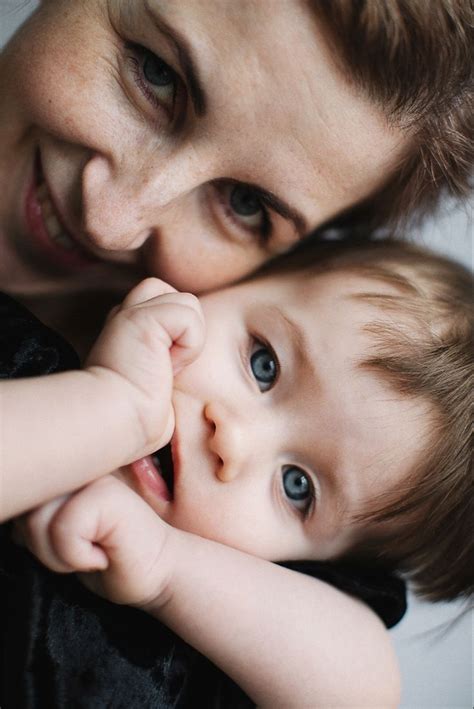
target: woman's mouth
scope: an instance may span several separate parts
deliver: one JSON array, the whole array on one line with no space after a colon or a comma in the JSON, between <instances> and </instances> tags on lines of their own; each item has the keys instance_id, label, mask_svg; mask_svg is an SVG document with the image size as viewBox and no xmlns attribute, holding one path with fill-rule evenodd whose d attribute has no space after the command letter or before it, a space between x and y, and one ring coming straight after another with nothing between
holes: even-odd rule
<instances>
[{"instance_id":1,"label":"woman's mouth","mask_svg":"<svg viewBox=\"0 0 474 709\"><path fill-rule=\"evenodd\" d=\"M29 233L43 262L53 269L68 270L78 270L97 262L96 258L84 250L77 242L64 223L43 174L40 156L38 151L35 161L33 179L26 196L26 222Z\"/></svg>"},{"instance_id":2,"label":"woman's mouth","mask_svg":"<svg viewBox=\"0 0 474 709\"><path fill-rule=\"evenodd\" d=\"M163 500L168 502L173 499L174 483L174 468L171 448L171 444L168 445L152 454L132 463L130 466L134 479L140 493L145 497L150 493L159 497Z\"/></svg>"}]
</instances>

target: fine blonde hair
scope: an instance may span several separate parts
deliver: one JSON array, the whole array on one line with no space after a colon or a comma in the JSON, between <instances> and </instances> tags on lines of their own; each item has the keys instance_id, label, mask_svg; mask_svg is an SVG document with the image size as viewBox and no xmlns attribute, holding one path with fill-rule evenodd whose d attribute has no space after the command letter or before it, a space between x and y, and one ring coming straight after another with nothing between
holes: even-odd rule
<instances>
[{"instance_id":1,"label":"fine blonde hair","mask_svg":"<svg viewBox=\"0 0 474 709\"><path fill-rule=\"evenodd\" d=\"M404 483L373 499L357 513L355 520L363 531L359 539L344 557L352 562L361 561L404 571L420 594L432 600L447 600L472 595L474 588L472 561L474 557L474 504L472 466L472 421L474 378L474 318L471 275L467 269L448 259L395 239L368 242L355 240L307 244L265 266L259 272L261 276L293 272L312 278L333 271L357 274L393 286L393 295L381 288L381 293L360 293L354 297L368 299L390 316L368 323L365 328L372 339L371 355L358 366L378 371L402 396L418 398L427 403L430 413L428 441L422 455Z\"/></svg>"}]
</instances>

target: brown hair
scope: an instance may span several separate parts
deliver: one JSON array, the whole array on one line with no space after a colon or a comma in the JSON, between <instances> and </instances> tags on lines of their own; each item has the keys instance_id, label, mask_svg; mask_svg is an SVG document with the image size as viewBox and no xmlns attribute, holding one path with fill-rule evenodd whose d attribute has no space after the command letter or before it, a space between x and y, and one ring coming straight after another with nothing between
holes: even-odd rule
<instances>
[{"instance_id":1,"label":"brown hair","mask_svg":"<svg viewBox=\"0 0 474 709\"><path fill-rule=\"evenodd\" d=\"M472 564L474 557L474 504L472 469L472 409L474 385L474 321L471 274L461 265L409 244L392 239L369 243L354 241L307 243L292 253L281 257L259 270L262 275L298 271L312 276L333 271L350 272L393 285L394 295L363 293L353 297L369 299L393 316L367 325L373 344L370 357L358 366L377 370L403 395L417 397L428 403L431 414L428 442L420 460L401 489L399 485L373 500L355 516L363 535L343 558L378 564L406 572L420 594L432 600L450 600L459 596L471 596L474 590Z\"/></svg>"},{"instance_id":2,"label":"brown hair","mask_svg":"<svg viewBox=\"0 0 474 709\"><path fill-rule=\"evenodd\" d=\"M421 217L436 206L444 193L459 198L467 196L470 192L474 155L474 77L474 13L469 0L309 0L310 6L327 31L346 78L381 107L392 123L408 129L409 144L401 163L378 192L336 220L336 225L353 231L358 224L366 231L384 224L399 224L404 217Z\"/></svg>"}]
</instances>

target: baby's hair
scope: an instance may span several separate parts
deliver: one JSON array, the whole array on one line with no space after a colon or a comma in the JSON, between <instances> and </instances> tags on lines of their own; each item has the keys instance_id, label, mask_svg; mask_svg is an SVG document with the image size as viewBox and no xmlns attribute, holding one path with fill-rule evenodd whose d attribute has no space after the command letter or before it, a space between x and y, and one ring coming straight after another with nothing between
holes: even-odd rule
<instances>
[{"instance_id":1,"label":"baby's hair","mask_svg":"<svg viewBox=\"0 0 474 709\"><path fill-rule=\"evenodd\" d=\"M421 217L439 204L440 196L449 194L457 198L465 197L470 193L474 158L474 13L469 0L308 0L310 6L325 29L336 52L342 73L350 83L381 107L391 124L407 130L408 146L400 163L377 193L340 218L338 224L353 231L357 224L364 230L388 224L401 223L404 216Z\"/></svg>"},{"instance_id":2,"label":"baby's hair","mask_svg":"<svg viewBox=\"0 0 474 709\"><path fill-rule=\"evenodd\" d=\"M474 320L471 273L462 266L443 257L394 239L367 242L368 241L307 243L292 253L276 260L259 271L261 275L295 272L312 277L332 272L352 273L393 287L393 295L383 288L380 293L360 293L352 297L366 299L390 317L377 318L365 327L373 342L369 358L359 363L360 367L373 369L386 378L394 389L405 396L418 398L427 403L430 411L429 432L421 457L402 487L398 485L375 499L356 515L355 522L361 524L362 536L344 557L351 560L370 561L406 572L418 593L431 600L451 600L460 596L470 597L474 590L472 563L474 556L474 505L472 469L472 411L474 383Z\"/></svg>"}]
</instances>

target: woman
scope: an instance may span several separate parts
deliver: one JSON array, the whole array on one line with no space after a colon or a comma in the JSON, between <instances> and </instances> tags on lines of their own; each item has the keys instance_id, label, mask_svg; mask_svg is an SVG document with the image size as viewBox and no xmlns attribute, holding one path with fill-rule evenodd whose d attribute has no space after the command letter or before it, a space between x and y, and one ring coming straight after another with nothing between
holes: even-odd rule
<instances>
[{"instance_id":1,"label":"woman","mask_svg":"<svg viewBox=\"0 0 474 709\"><path fill-rule=\"evenodd\" d=\"M310 230L367 201L382 207L382 195L393 203L435 153L451 152L450 178L460 192L466 183L463 164L446 137L435 144L434 130L425 115L436 100L452 105L461 127L460 91L467 61L459 48L458 81L449 83L441 73L431 85L432 98L420 104L432 74L413 72L413 61L396 48L373 41L353 72L351 48L373 35L373 24L344 15L344 3L333 3L334 15L321 3L273 3L271 15L266 3L127 2L123 0L43 0L38 10L6 48L0 60L2 103L0 110L0 241L2 252L0 287L21 299L44 320L85 348L95 325L90 306L101 319L96 290L125 288L145 272L160 276L179 289L198 291L219 286L248 272L273 255L291 247ZM421 18L407 44L418 59L426 49L426 66L444 66L438 49L434 51L429 21ZM435 23L439 47L462 47L463 33L440 4L440 22ZM375 630L366 664L387 641ZM355 650L364 631L355 622L350 629ZM396 93L401 66L406 68L406 84ZM386 680L392 668L385 650L386 665L378 677ZM346 24L355 39L352 46L342 34ZM381 36L387 32L381 17L374 17ZM413 129L413 118L419 118L424 131ZM442 30L455 35L456 42L447 42ZM348 694L357 687L348 681Z\"/></svg>"},{"instance_id":2,"label":"woman","mask_svg":"<svg viewBox=\"0 0 474 709\"><path fill-rule=\"evenodd\" d=\"M437 181L433 192L450 183L463 190L463 166L452 142L463 116L461 86L470 65L465 56L469 43L462 31L462 3L457 11L457 36L442 3L406 20L405 32L413 32L397 53L388 40L397 29L395 17L369 17L364 26L364 14L336 2L332 11L324 3L274 2L270 14L265 2L226 3L214 2L129 3L124 0L43 0L37 11L7 47L0 60L2 95L0 122L1 248L0 287L21 297L74 294L116 285L146 270L179 288L198 292L233 280L296 242L308 232L393 183L402 191L400 164L404 164L404 183L422 159ZM451 102L458 112L450 116L451 132L435 143L423 114L422 95L431 79L426 104ZM365 56L358 58L359 66L341 65L351 47L343 33L352 21L353 45L365 41ZM449 172L440 178L433 167L436 153L450 153ZM440 68L446 63L447 44L453 45L449 85ZM40 313L57 323L70 305L62 299L63 313ZM384 80L367 74L376 57ZM387 41L384 49L376 33L370 45L371 22ZM423 128L423 157L417 142ZM425 184L420 198L431 192Z\"/></svg>"}]
</instances>

